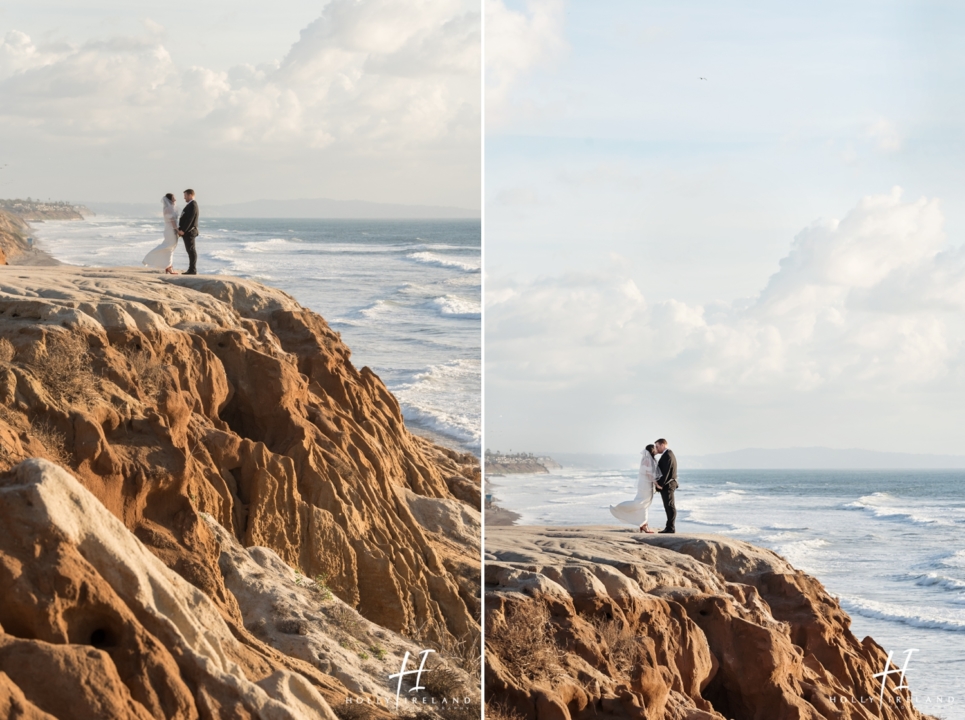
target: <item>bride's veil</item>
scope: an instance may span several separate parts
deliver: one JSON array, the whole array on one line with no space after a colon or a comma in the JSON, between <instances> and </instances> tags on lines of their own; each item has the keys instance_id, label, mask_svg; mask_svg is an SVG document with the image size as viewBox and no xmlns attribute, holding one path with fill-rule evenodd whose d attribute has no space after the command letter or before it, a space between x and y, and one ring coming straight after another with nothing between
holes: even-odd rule
<instances>
[{"instance_id":1,"label":"bride's veil","mask_svg":"<svg viewBox=\"0 0 965 720\"><path fill-rule=\"evenodd\" d=\"M647 479L654 481L659 474L657 467L656 459L652 456L648 450L643 450L642 455L640 472L641 476L646 475Z\"/></svg>"},{"instance_id":2,"label":"bride's veil","mask_svg":"<svg viewBox=\"0 0 965 720\"><path fill-rule=\"evenodd\" d=\"M162 216L166 219L176 218L177 214L175 202L170 199L166 195L162 197Z\"/></svg>"}]
</instances>

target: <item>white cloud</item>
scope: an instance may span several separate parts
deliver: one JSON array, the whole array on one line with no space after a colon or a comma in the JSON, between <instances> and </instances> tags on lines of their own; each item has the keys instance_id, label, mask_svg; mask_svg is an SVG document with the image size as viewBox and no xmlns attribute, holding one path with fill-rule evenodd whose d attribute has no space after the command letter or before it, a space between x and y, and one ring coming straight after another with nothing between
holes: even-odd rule
<instances>
[{"instance_id":1,"label":"white cloud","mask_svg":"<svg viewBox=\"0 0 965 720\"><path fill-rule=\"evenodd\" d=\"M629 382L641 391L658 383L681 392L730 398L736 404L794 398L814 391L876 396L932 387L939 382L957 385L965 362L965 251L947 248L938 201L926 199L905 203L897 187L890 195L866 197L842 219L817 223L799 233L777 271L756 299L711 307L693 306L674 300L645 299L637 284L618 269L608 273L555 276L524 284L491 280L487 286L487 368L490 384L538 382L557 390L594 386L600 395L625 393Z\"/></svg>"},{"instance_id":2,"label":"white cloud","mask_svg":"<svg viewBox=\"0 0 965 720\"><path fill-rule=\"evenodd\" d=\"M507 7L503 0L485 0L486 28L486 126L493 128L506 122L511 109L513 88L528 71L557 57L565 47L563 36L564 6L562 0L527 0L525 11L516 11Z\"/></svg>"},{"instance_id":3,"label":"white cloud","mask_svg":"<svg viewBox=\"0 0 965 720\"><path fill-rule=\"evenodd\" d=\"M151 20L142 36L93 40L77 45L41 46L21 32L9 32L0 44L0 126L9 131L30 131L32 140L65 139L73 144L155 146L174 141L182 147L194 143L192 155L207 148L237 150L275 161L304 162L306 151L326 149L400 166L438 155L440 163L452 165L454 156L478 166L480 96L480 17L475 4L466 0L331 0L280 61L256 67L242 65L225 72L199 67L178 67L164 44L164 29Z\"/></svg>"},{"instance_id":4,"label":"white cloud","mask_svg":"<svg viewBox=\"0 0 965 720\"><path fill-rule=\"evenodd\" d=\"M902 139L898 130L892 122L885 118L880 118L867 129L867 136L874 141L878 150L884 153L890 153L900 150L902 146Z\"/></svg>"}]
</instances>

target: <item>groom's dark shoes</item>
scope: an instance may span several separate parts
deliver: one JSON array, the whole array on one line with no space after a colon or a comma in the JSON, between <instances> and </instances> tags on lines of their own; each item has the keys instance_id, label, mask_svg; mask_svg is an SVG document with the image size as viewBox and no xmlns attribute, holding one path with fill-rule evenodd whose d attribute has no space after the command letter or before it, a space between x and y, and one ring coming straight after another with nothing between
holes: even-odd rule
<instances>
[{"instance_id":1,"label":"groom's dark shoes","mask_svg":"<svg viewBox=\"0 0 965 720\"><path fill-rule=\"evenodd\" d=\"M671 529L664 529L657 532L660 534L675 534L675 530Z\"/></svg>"}]
</instances>

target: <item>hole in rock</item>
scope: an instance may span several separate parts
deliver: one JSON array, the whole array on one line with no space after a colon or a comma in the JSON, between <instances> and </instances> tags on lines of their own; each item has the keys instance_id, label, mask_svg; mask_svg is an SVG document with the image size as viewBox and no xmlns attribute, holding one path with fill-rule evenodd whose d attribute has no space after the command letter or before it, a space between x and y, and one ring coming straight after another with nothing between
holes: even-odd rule
<instances>
[{"instance_id":1,"label":"hole in rock","mask_svg":"<svg viewBox=\"0 0 965 720\"><path fill-rule=\"evenodd\" d=\"M749 713L740 691L738 683L731 677L728 669L721 667L702 693L703 697L709 702L715 711L727 718L735 718L752 717L754 713Z\"/></svg>"},{"instance_id":2,"label":"hole in rock","mask_svg":"<svg viewBox=\"0 0 965 720\"><path fill-rule=\"evenodd\" d=\"M93 631L90 636L89 644L96 648L105 648L113 646L115 644L113 635L107 628L98 628Z\"/></svg>"}]
</instances>

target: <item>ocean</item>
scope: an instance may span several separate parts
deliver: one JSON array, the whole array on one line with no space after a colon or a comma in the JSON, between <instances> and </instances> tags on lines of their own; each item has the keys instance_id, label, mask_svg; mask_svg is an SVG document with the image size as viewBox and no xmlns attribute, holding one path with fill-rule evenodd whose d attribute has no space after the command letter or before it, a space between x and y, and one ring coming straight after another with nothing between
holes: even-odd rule
<instances>
[{"instance_id":1,"label":"ocean","mask_svg":"<svg viewBox=\"0 0 965 720\"><path fill-rule=\"evenodd\" d=\"M300 304L322 315L352 350L352 363L373 369L400 401L406 423L411 429L457 449L479 454L481 418L481 229L477 220L206 219L202 216L197 244L199 272L250 278L290 293ZM97 216L84 221L57 221L33 225L37 246L63 262L76 265L140 267L141 259L162 240L161 218L122 218ZM175 254L175 269L186 270L188 258L180 242Z\"/></svg>"},{"instance_id":2,"label":"ocean","mask_svg":"<svg viewBox=\"0 0 965 720\"><path fill-rule=\"evenodd\" d=\"M774 550L798 568L818 578L851 616L853 633L860 639L870 634L902 666L908 649L915 649L906 672L916 707L923 712L950 720L965 720L965 471L693 470L681 469L676 497L679 533L719 533ZM609 514L608 506L634 497L636 486L636 469L609 469L573 466L549 475L523 475L491 478L492 491L499 506L520 514L520 524L555 525L586 524L621 524ZM659 495L651 508L651 526L660 530L666 520Z\"/></svg>"}]
</instances>

